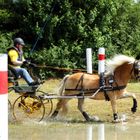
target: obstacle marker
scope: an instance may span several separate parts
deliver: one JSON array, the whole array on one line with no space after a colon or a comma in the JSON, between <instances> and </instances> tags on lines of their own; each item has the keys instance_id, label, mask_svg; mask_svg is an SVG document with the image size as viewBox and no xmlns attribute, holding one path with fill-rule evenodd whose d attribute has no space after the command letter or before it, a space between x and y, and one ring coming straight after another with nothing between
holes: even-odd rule
<instances>
[{"instance_id":1,"label":"obstacle marker","mask_svg":"<svg viewBox=\"0 0 140 140\"><path fill-rule=\"evenodd\" d=\"M87 62L86 60L87 64L87 73L88 73L92 74L92 49L91 48L87 48L86 51L86 58Z\"/></svg>"},{"instance_id":2,"label":"obstacle marker","mask_svg":"<svg viewBox=\"0 0 140 140\"><path fill-rule=\"evenodd\" d=\"M8 140L8 83L7 68L7 55L5 54L0 54L0 140Z\"/></svg>"},{"instance_id":3,"label":"obstacle marker","mask_svg":"<svg viewBox=\"0 0 140 140\"><path fill-rule=\"evenodd\" d=\"M99 59L98 64L98 74L104 73L105 71L105 49L103 48L99 48L98 53L98 61Z\"/></svg>"}]
</instances>

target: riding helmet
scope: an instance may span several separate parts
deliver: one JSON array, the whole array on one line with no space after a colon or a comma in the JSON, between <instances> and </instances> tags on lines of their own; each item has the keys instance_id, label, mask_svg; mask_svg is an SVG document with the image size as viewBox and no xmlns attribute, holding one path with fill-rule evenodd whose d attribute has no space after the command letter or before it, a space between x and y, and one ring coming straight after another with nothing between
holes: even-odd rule
<instances>
[{"instance_id":1,"label":"riding helmet","mask_svg":"<svg viewBox=\"0 0 140 140\"><path fill-rule=\"evenodd\" d=\"M23 46L25 46L25 44L22 38L15 38L14 41L14 45L19 44Z\"/></svg>"}]
</instances>

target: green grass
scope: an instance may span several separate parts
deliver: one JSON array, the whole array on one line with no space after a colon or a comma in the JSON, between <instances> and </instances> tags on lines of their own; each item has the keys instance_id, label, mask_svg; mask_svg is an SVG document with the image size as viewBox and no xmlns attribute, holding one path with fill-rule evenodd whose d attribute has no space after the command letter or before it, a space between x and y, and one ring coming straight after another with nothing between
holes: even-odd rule
<instances>
[{"instance_id":1,"label":"green grass","mask_svg":"<svg viewBox=\"0 0 140 140\"><path fill-rule=\"evenodd\" d=\"M139 93L140 95L140 82L138 83L139 82L134 82L132 83L128 83L128 91L130 92Z\"/></svg>"},{"instance_id":2,"label":"green grass","mask_svg":"<svg viewBox=\"0 0 140 140\"><path fill-rule=\"evenodd\" d=\"M112 110L110 102L101 100L102 101L93 100L89 99L85 99L84 108L91 116L99 116L99 118L103 121L108 122L112 121L113 117L112 116ZM69 110L68 114L66 115L64 120L69 120L73 122L76 121L76 122L79 121L84 120L83 117L77 108L77 99L73 99L68 102ZM129 98L125 99L117 100L118 113L121 115L126 113L128 115L130 120L133 119L133 115L130 110L131 110L132 104L132 99L127 99ZM52 92L57 91L59 83L60 83L61 79L51 79L47 80L42 89L48 91L48 92ZM138 109L136 115L140 113L140 107L139 109L140 103L140 83L132 82L134 83L129 83L127 87L128 92L131 92L136 93L136 97L138 98ZM56 100L53 100L54 104L54 108L55 108L56 102Z\"/></svg>"}]
</instances>

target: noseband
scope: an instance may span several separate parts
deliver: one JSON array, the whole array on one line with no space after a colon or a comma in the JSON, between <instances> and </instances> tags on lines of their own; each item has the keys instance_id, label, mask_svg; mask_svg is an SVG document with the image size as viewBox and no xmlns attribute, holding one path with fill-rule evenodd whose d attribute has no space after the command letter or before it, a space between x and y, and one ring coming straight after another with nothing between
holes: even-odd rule
<instances>
[{"instance_id":1,"label":"noseband","mask_svg":"<svg viewBox=\"0 0 140 140\"><path fill-rule=\"evenodd\" d=\"M136 60L134 63L133 67L134 73L135 78L138 80L140 79L140 60Z\"/></svg>"}]
</instances>

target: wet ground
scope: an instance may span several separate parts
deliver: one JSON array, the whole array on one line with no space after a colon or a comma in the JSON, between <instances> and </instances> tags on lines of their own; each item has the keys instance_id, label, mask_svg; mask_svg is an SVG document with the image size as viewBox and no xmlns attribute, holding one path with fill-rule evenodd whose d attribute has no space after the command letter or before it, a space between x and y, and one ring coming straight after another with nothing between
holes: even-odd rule
<instances>
[{"instance_id":1,"label":"wet ground","mask_svg":"<svg viewBox=\"0 0 140 140\"><path fill-rule=\"evenodd\" d=\"M41 123L33 122L21 124L10 124L9 127L9 140L139 140L140 138L140 122L135 122L131 123L127 122L117 123L116 124L112 123L96 123L76 122L72 122L74 123L69 122L57 121L55 121L50 122L39 122Z\"/></svg>"}]
</instances>

